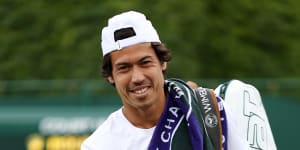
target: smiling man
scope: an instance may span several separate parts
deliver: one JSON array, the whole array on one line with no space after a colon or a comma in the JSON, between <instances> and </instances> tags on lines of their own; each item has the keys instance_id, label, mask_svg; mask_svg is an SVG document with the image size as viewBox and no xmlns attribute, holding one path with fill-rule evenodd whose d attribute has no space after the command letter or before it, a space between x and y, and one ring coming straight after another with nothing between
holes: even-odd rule
<instances>
[{"instance_id":1,"label":"smiling man","mask_svg":"<svg viewBox=\"0 0 300 150\"><path fill-rule=\"evenodd\" d=\"M104 78L115 87L121 99L123 106L108 117L104 123L99 126L95 132L84 141L81 147L82 150L169 150L212 150L231 149L240 150L247 149L248 143L238 134L237 130L230 130L233 132L227 132L227 126L231 118L227 118L221 99L214 94L212 90L204 88L199 88L192 82L184 82L178 79L165 79L164 74L167 68L167 64L171 59L170 52L160 40L158 35L151 23L143 14L133 11L129 11L117 15L109 19L108 24L102 31L102 39L101 43L103 55L102 72ZM234 144L234 148L230 146Z\"/></svg>"},{"instance_id":2,"label":"smiling man","mask_svg":"<svg viewBox=\"0 0 300 150\"><path fill-rule=\"evenodd\" d=\"M122 111L125 116L134 126L142 128L150 128L156 125L158 119L163 110L165 104L164 83L163 71L166 69L166 62L161 63L158 59L150 43L144 43L138 44L121 49L123 50L112 52L111 55L112 71L112 75L108 77L110 83L114 84L120 96L124 106Z\"/></svg>"}]
</instances>

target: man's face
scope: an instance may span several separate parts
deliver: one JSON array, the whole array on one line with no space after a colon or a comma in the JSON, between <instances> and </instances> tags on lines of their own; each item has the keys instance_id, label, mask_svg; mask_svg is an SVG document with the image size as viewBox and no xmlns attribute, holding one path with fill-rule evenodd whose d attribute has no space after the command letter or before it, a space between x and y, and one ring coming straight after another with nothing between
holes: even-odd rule
<instances>
[{"instance_id":1,"label":"man's face","mask_svg":"<svg viewBox=\"0 0 300 150\"><path fill-rule=\"evenodd\" d=\"M117 90L122 100L124 107L135 109L146 109L157 104L161 104L162 101L163 103L165 98L164 91L164 77L162 72L166 69L166 62L161 64L157 57L153 48L152 48L150 43L144 43L126 47L119 51L115 51L111 53L112 71L112 76L108 77L108 80L112 83L114 83Z\"/></svg>"}]
</instances>

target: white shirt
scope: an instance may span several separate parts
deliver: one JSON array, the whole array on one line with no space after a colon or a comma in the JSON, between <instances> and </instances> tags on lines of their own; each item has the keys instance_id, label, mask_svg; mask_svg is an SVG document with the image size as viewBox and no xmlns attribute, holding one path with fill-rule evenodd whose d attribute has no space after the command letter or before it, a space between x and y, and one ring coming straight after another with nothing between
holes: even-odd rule
<instances>
[{"instance_id":1,"label":"white shirt","mask_svg":"<svg viewBox=\"0 0 300 150\"><path fill-rule=\"evenodd\" d=\"M121 108L110 115L105 122L100 125L94 133L85 140L81 146L81 150L147 150L149 144L154 131L155 127L147 129L138 128L132 125L125 117L122 112L122 108Z\"/></svg>"},{"instance_id":2,"label":"white shirt","mask_svg":"<svg viewBox=\"0 0 300 150\"><path fill-rule=\"evenodd\" d=\"M122 107L120 109L114 112L109 116L105 122L100 125L94 133L85 140L81 146L81 150L147 150L149 144L154 131L155 127L148 129L137 128L128 121L125 117L122 111ZM228 140L227 138L228 146L228 150L245 150L249 149L247 141L242 137L238 126L238 122L230 112L229 110L230 108L224 103L224 107L226 111L228 124Z\"/></svg>"}]
</instances>

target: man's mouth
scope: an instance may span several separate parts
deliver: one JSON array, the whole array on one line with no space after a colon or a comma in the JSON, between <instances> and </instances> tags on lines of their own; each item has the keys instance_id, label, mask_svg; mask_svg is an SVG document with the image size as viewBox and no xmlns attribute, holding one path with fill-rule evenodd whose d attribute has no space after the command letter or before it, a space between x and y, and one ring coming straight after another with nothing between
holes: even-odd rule
<instances>
[{"instance_id":1,"label":"man's mouth","mask_svg":"<svg viewBox=\"0 0 300 150\"><path fill-rule=\"evenodd\" d=\"M144 88L137 90L132 91L136 94L142 94L146 92L148 88L149 87L144 87Z\"/></svg>"}]
</instances>

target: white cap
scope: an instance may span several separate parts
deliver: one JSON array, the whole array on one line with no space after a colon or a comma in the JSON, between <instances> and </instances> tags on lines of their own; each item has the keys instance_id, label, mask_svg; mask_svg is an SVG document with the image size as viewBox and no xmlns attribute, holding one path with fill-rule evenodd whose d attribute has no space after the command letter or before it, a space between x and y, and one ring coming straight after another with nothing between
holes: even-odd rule
<instances>
[{"instance_id":1,"label":"white cap","mask_svg":"<svg viewBox=\"0 0 300 150\"><path fill-rule=\"evenodd\" d=\"M145 15L138 12L133 11L129 11L117 15L109 19L108 24L108 26L104 27L102 30L102 39L101 43L103 54L103 56L113 51L122 49L122 48L133 45L146 42L160 42L159 36L158 35L155 29L152 25L150 21L146 19Z\"/></svg>"}]
</instances>

